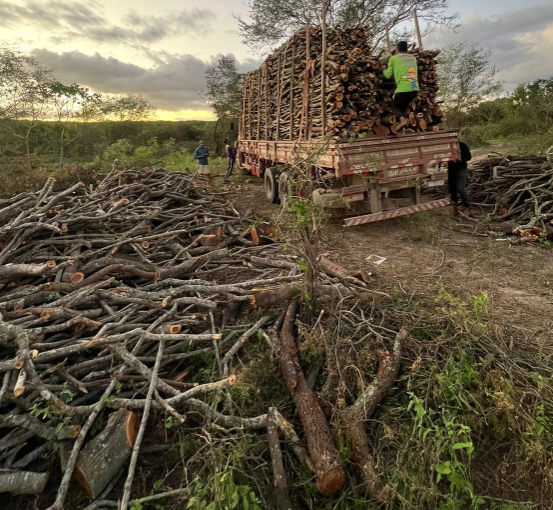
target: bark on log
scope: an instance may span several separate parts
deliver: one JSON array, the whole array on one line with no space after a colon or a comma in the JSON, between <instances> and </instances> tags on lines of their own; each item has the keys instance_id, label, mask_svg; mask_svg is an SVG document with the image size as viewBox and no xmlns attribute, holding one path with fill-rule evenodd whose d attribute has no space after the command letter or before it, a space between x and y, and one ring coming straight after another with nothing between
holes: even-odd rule
<instances>
[{"instance_id":1,"label":"bark on log","mask_svg":"<svg viewBox=\"0 0 553 510\"><path fill-rule=\"evenodd\" d=\"M297 379L297 385L289 390L292 396L302 423L307 443L307 448L315 470L317 487L322 494L329 496L337 492L343 485L345 481L345 472L338 458L338 452L330 432L326 419L316 396L309 386L303 373L297 355L297 346L293 330L297 307L297 302L293 301L288 307L280 335L280 352L286 355L281 358L281 366L285 379L289 370L283 365L290 357L293 361L296 369Z\"/></svg>"},{"instance_id":2,"label":"bark on log","mask_svg":"<svg viewBox=\"0 0 553 510\"><path fill-rule=\"evenodd\" d=\"M0 493L25 494L32 494L37 495L42 493L45 487L49 477L49 473L40 473L20 471L16 471L0 469Z\"/></svg>"},{"instance_id":3,"label":"bark on log","mask_svg":"<svg viewBox=\"0 0 553 510\"><path fill-rule=\"evenodd\" d=\"M350 270L343 267L331 261L323 255L318 258L319 265L324 272L331 276L342 278L348 280L361 280L367 283L370 281L370 277L367 271L361 270Z\"/></svg>"},{"instance_id":4,"label":"bark on log","mask_svg":"<svg viewBox=\"0 0 553 510\"><path fill-rule=\"evenodd\" d=\"M88 443L80 453L77 462L74 475L77 480L91 498L97 498L113 478L126 463L130 457L138 429L138 418L134 413L121 409L110 416L106 427L101 433Z\"/></svg>"},{"instance_id":5,"label":"bark on log","mask_svg":"<svg viewBox=\"0 0 553 510\"><path fill-rule=\"evenodd\" d=\"M283 461L278 432L276 412L275 408L270 408L267 417L267 436L272 464L274 483L275 497L278 510L292 510L292 506L289 493L288 483Z\"/></svg>"}]
</instances>

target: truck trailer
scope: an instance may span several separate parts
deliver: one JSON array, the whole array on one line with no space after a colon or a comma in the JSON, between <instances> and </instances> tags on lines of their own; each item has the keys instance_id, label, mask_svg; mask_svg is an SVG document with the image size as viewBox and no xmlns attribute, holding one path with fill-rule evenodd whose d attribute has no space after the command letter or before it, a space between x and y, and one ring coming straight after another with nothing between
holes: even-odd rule
<instances>
[{"instance_id":1,"label":"truck trailer","mask_svg":"<svg viewBox=\"0 0 553 510\"><path fill-rule=\"evenodd\" d=\"M246 75L244 83L238 145L237 165L253 175L263 178L267 199L273 203L281 201L289 191L295 165L302 159L308 158L323 185L313 192L313 200L322 204L331 215L344 217L344 226L353 226L391 218L448 205L449 199L421 202L421 188L444 185L446 176L438 164L460 158L458 134L455 130L443 130L439 127L445 118L436 99L437 89L435 58L439 52L410 48L419 65L419 95L410 105L408 126L399 130L398 116L392 102L394 84L385 81L378 71L387 58L382 52L374 55L367 41L368 28L344 29L330 29L326 35L320 27L312 27L298 32L281 48L268 58L260 68Z\"/></svg>"}]
</instances>

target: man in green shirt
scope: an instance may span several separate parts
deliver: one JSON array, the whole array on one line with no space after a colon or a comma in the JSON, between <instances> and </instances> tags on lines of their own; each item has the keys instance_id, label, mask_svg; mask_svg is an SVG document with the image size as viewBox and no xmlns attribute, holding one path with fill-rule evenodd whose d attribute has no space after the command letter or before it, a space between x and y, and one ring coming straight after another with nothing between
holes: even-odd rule
<instances>
[{"instance_id":1,"label":"man in green shirt","mask_svg":"<svg viewBox=\"0 0 553 510\"><path fill-rule=\"evenodd\" d=\"M396 84L396 88L394 96L393 105L400 115L400 128L406 125L409 106L412 101L417 97L419 88L418 81L418 74L417 61L414 55L408 53L408 45L406 41L402 41L397 44L397 50L394 55L390 57L387 68L382 72L387 79L394 78Z\"/></svg>"}]
</instances>

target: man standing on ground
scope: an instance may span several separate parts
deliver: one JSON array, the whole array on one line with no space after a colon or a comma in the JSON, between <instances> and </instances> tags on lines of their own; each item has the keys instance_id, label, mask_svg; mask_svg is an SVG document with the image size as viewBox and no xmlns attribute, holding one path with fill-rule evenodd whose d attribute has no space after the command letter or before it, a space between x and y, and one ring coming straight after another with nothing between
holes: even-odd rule
<instances>
[{"instance_id":1,"label":"man standing on ground","mask_svg":"<svg viewBox=\"0 0 553 510\"><path fill-rule=\"evenodd\" d=\"M470 205L467 190L467 174L468 168L466 163L472 159L470 150L467 144L463 142L460 142L460 159L454 162L448 162L448 184L453 206L454 214L457 214L459 210L459 198L463 207L464 207L463 214L469 217L470 213Z\"/></svg>"},{"instance_id":2,"label":"man standing on ground","mask_svg":"<svg viewBox=\"0 0 553 510\"><path fill-rule=\"evenodd\" d=\"M394 107L400 115L400 124L398 130L408 124L407 116L410 103L417 97L419 88L418 81L418 69L416 59L414 55L407 53L408 49L408 45L406 41L402 41L397 44L397 49L394 55L391 56L388 62L388 67L382 72L387 79L394 78L396 86L393 102Z\"/></svg>"},{"instance_id":3,"label":"man standing on ground","mask_svg":"<svg viewBox=\"0 0 553 510\"><path fill-rule=\"evenodd\" d=\"M234 145L230 144L228 140L225 140L227 157L228 159L228 164L227 171L225 176L224 183L230 182L230 178L236 161L237 149Z\"/></svg>"},{"instance_id":4,"label":"man standing on ground","mask_svg":"<svg viewBox=\"0 0 553 510\"><path fill-rule=\"evenodd\" d=\"M209 154L209 150L205 145L203 141L199 141L199 147L195 151L194 155L194 159L198 160L198 164L197 175L204 176L207 178L209 186L212 186L212 177L210 171L208 162Z\"/></svg>"}]
</instances>

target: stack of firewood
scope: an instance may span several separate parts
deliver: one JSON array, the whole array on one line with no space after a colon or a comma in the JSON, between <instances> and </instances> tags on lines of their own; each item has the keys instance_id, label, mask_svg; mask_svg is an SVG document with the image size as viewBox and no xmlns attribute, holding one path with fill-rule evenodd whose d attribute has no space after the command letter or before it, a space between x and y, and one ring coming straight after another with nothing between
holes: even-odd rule
<instances>
[{"instance_id":1,"label":"stack of firewood","mask_svg":"<svg viewBox=\"0 0 553 510\"><path fill-rule=\"evenodd\" d=\"M49 454L57 444L62 444L61 469L67 474L59 489L58 501L63 501L71 477L76 479L92 499L98 497L130 460L132 449L138 447L149 410L167 412L182 423L185 413L199 413L229 427L263 427L265 418L222 417L201 398L210 391L226 389L235 381L228 364L248 338L275 319L270 311L260 320L233 326L241 304L251 307L280 303L275 287L297 294L300 282L296 263L273 243L271 228L254 227L227 202L209 192L191 176L150 168L113 173L91 193L80 183L56 193L54 180L49 180L40 193L24 193L0 203L0 493L41 494L48 480ZM193 385L185 368L188 359L214 352L221 372L212 384ZM89 430L102 408L113 410L102 433L89 441Z\"/></svg>"},{"instance_id":2,"label":"stack of firewood","mask_svg":"<svg viewBox=\"0 0 553 510\"><path fill-rule=\"evenodd\" d=\"M242 138L246 140L297 140L316 139L328 135L338 138L360 136L385 136L398 131L399 121L397 111L392 108L392 99L395 88L394 81L385 79L380 69L390 57L381 53L373 55L368 40L368 27L327 28L326 55L322 50L322 31L319 26L309 29L309 42L307 42L305 29L299 31L283 46L268 58L258 70L248 73L244 81L242 113ZM411 52L418 58L420 95L411 104L408 132L431 130L446 119L436 99L438 91L436 61L439 51L423 51L412 47ZM309 66L306 58L309 46ZM323 59L324 63L324 88L323 83Z\"/></svg>"},{"instance_id":3,"label":"stack of firewood","mask_svg":"<svg viewBox=\"0 0 553 510\"><path fill-rule=\"evenodd\" d=\"M511 156L491 155L484 159L474 162L470 176L469 193L472 201L482 204L494 205L494 215L520 223L527 223L533 226L539 223L549 222L553 217L553 165L544 157L534 155L524 156Z\"/></svg>"},{"instance_id":4,"label":"stack of firewood","mask_svg":"<svg viewBox=\"0 0 553 510\"><path fill-rule=\"evenodd\" d=\"M40 192L22 194L0 202L0 493L31 494L58 493L53 509L60 510L72 483L78 483L91 499L122 498L121 508L128 508L134 474L148 419L163 419L162 412L183 423L188 414L230 429L269 429L273 443L283 433L304 465L313 468L322 494L332 494L344 484L344 473L329 426L313 391L307 385L298 361L294 333L296 301L304 286L297 262L275 239L275 229L242 216L226 200L186 173L171 173L156 167L112 172L97 188L88 190L80 182L59 192L51 179ZM237 416L228 395L208 404L208 392L225 392L235 381L232 362L246 343L260 340L267 341L280 358L283 375L296 402L307 445L304 449L290 424L276 411L256 417ZM341 301L366 287L367 273L345 270L321 256L313 289L318 300ZM214 375L212 382L196 385L186 363L207 355L213 357ZM53 458L63 474L62 480L49 477ZM118 476L128 481L116 496L111 495ZM284 477L275 464L275 478Z\"/></svg>"}]
</instances>

